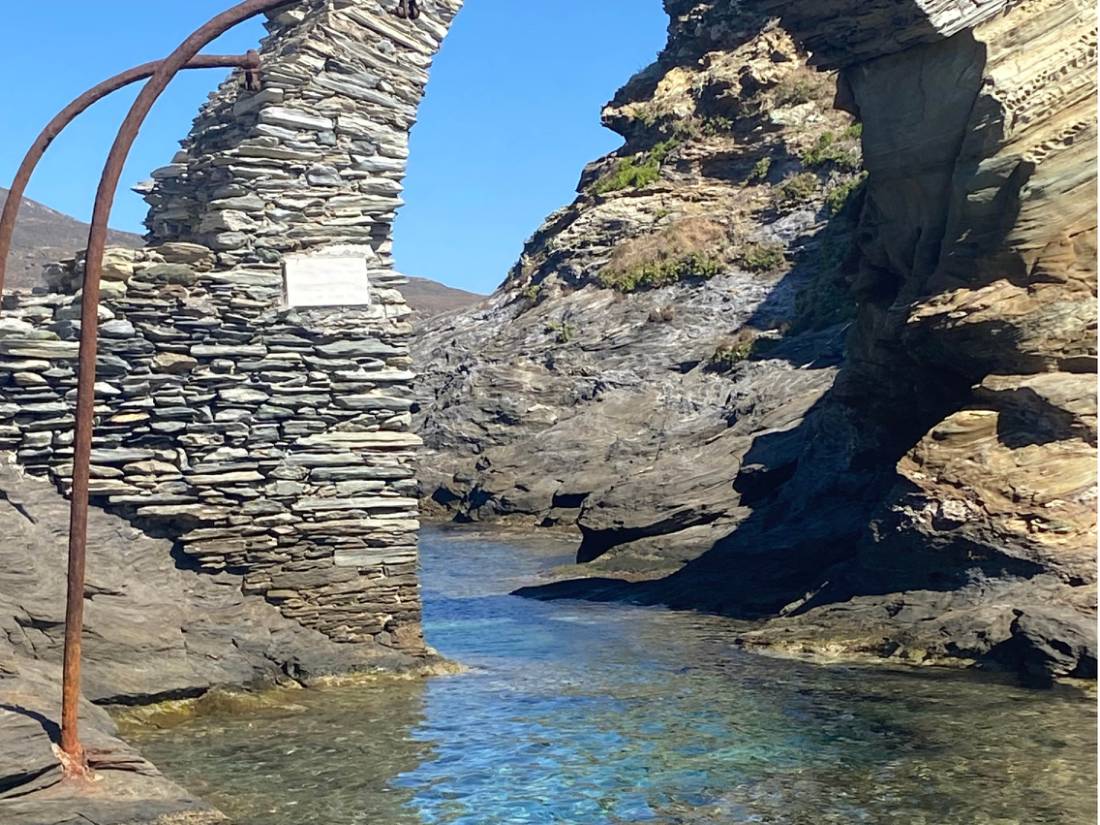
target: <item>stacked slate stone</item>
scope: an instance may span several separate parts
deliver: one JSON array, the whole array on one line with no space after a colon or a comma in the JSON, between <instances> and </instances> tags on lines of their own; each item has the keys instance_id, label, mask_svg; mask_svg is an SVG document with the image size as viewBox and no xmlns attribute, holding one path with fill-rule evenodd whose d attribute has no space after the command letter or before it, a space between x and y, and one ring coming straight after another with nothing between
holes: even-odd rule
<instances>
[{"instance_id":1,"label":"stacked slate stone","mask_svg":"<svg viewBox=\"0 0 1100 825\"><path fill-rule=\"evenodd\" d=\"M92 491L96 501L176 539L182 554L202 569L239 574L244 591L263 594L294 619L337 640L411 650L423 650L416 569L418 516L413 461L419 439L409 432L411 404L408 309L398 288L404 280L393 272L389 236L401 193L410 130L432 60L462 0L422 0L423 15L416 21L400 20L379 0L308 0L270 17L263 47L262 88L250 92L235 74L212 95L175 160L142 189L150 203L150 249L109 251L105 264ZM51 294L6 297L0 329L0 449L14 450L23 466L67 486L71 473L81 265L74 260L52 268ZM282 259L288 253L310 253L351 244L372 265L370 306L307 311L282 309Z\"/></svg>"},{"instance_id":2,"label":"stacked slate stone","mask_svg":"<svg viewBox=\"0 0 1100 825\"><path fill-rule=\"evenodd\" d=\"M423 15L416 21L399 20L392 13L393 3L370 0L331 0L299 4L270 18L268 37L261 51L264 66L260 91L245 91L236 77L226 82L202 109L192 132L171 164L153 173L153 180L139 188L152 206L147 224L156 242L184 240L201 243L215 250L222 265L273 261L286 252L323 245L347 243L369 245L390 265L392 223L399 207L408 151L408 138L433 58L462 0L422 0Z\"/></svg>"},{"instance_id":3,"label":"stacked slate stone","mask_svg":"<svg viewBox=\"0 0 1100 825\"><path fill-rule=\"evenodd\" d=\"M386 268L371 272L371 305L357 308L296 310L278 308L283 285L279 267L217 270L213 251L181 242L143 250L111 250L107 258L105 299L101 314L92 492L95 500L158 532L178 538L180 550L205 570L240 574L244 591L263 594L287 615L342 642L370 642L409 649L420 646L416 559L417 507L413 460L420 439L410 433L409 311L398 288L402 279ZM81 321L76 295L8 295L0 330L0 449L11 450L30 472L51 476L65 489L71 480L77 345ZM79 280L80 262L72 261L54 271L61 287Z\"/></svg>"}]
</instances>

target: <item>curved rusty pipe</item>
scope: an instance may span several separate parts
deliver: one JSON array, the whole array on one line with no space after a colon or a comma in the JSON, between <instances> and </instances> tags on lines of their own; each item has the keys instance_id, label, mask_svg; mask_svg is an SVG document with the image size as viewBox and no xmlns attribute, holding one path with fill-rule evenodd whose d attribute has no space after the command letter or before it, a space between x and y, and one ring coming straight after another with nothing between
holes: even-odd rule
<instances>
[{"instance_id":1,"label":"curved rusty pipe","mask_svg":"<svg viewBox=\"0 0 1100 825\"><path fill-rule=\"evenodd\" d=\"M100 287L110 212L126 160L141 127L155 103L174 77L212 41L237 25L260 14L302 0L245 0L199 28L159 65L135 101L122 125L107 160L97 193L87 248L83 287L69 540L69 551L62 703L61 748L68 776L79 776L87 771L86 757L78 737L78 717L91 447L93 432Z\"/></svg>"},{"instance_id":2,"label":"curved rusty pipe","mask_svg":"<svg viewBox=\"0 0 1100 825\"><path fill-rule=\"evenodd\" d=\"M154 61L133 68L104 81L83 94L58 113L43 130L28 151L13 180L0 217L0 296L5 286L7 263L13 240L14 231L25 192L36 167L53 141L81 114L101 99L136 82L151 77L162 62ZM254 51L244 55L221 56L223 55L199 56L187 63L186 69L239 68L254 71L259 69L259 57Z\"/></svg>"}]
</instances>

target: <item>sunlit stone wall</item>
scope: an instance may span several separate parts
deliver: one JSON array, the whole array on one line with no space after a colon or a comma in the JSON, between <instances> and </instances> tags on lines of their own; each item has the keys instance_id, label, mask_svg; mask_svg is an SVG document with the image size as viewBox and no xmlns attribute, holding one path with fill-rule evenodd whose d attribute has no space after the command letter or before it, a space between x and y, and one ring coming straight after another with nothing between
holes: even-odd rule
<instances>
[{"instance_id":1,"label":"sunlit stone wall","mask_svg":"<svg viewBox=\"0 0 1100 825\"><path fill-rule=\"evenodd\" d=\"M220 576L235 576L245 593L262 594L289 616L340 641L408 651L423 650L417 570L418 511L413 460L420 440L410 432L411 383L408 310L390 257L390 232L401 194L409 135L434 55L460 5L459 0L425 0L419 21L398 20L388 0L312 0L273 16L263 45L262 88L249 92L235 74L210 97L178 155L143 188L149 201L150 247L142 251L111 250L106 265L92 493L96 503L123 513L151 531L176 538L181 562ZM51 272L51 294L8 296L0 329L0 450L12 451L30 472L51 476L64 490L71 478L81 263L69 260ZM288 253L329 253L334 247L367 263L370 305L299 309L284 306L283 264Z\"/></svg>"},{"instance_id":2,"label":"sunlit stone wall","mask_svg":"<svg viewBox=\"0 0 1100 825\"><path fill-rule=\"evenodd\" d=\"M268 262L289 251L334 243L369 244L387 266L390 262L392 224L401 200L410 133L427 80L431 62L461 4L461 0L422 0L423 16L412 22L394 16L395 0L316 0L299 4L269 20L271 34L262 47L262 89L252 94L232 80L223 85L203 108L180 153L143 188L151 207L147 223L156 241L188 240L216 249L221 263Z\"/></svg>"}]
</instances>

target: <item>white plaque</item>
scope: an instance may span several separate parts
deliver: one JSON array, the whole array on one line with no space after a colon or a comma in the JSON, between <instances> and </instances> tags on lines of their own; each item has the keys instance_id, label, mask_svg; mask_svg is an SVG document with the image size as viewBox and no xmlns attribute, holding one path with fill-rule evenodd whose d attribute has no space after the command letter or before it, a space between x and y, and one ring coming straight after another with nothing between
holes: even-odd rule
<instances>
[{"instance_id":1,"label":"white plaque","mask_svg":"<svg viewBox=\"0 0 1100 825\"><path fill-rule=\"evenodd\" d=\"M347 256L318 254L310 255L287 255L284 260L284 293L287 307L329 307L370 305L371 300L367 258L363 256Z\"/></svg>"}]
</instances>

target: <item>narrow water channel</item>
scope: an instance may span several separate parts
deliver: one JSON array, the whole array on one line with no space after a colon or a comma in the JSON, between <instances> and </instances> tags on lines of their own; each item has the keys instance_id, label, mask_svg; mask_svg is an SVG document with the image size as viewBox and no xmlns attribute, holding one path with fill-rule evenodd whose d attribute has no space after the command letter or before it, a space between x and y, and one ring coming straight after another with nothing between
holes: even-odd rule
<instances>
[{"instance_id":1,"label":"narrow water channel","mask_svg":"<svg viewBox=\"0 0 1100 825\"><path fill-rule=\"evenodd\" d=\"M822 667L755 656L731 648L732 626L723 620L661 610L581 603L540 603L506 595L545 568L570 561L571 548L543 540L521 541L450 530L430 530L422 536L426 637L443 654L470 667L469 673L429 680L288 693L286 701L245 714L207 715L165 730L145 729L131 737L165 773L220 807L239 825L497 825L508 823L624 823L956 825L1085 825L1096 822L1096 702L1072 688L1038 692L953 672L894 672L864 668Z\"/></svg>"}]
</instances>

